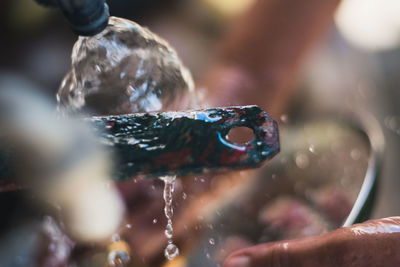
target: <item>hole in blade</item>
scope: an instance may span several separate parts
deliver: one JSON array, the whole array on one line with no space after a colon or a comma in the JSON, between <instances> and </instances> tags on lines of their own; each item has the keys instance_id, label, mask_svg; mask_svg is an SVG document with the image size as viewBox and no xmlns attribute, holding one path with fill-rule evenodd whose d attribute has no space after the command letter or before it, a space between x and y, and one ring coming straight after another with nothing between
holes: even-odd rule
<instances>
[{"instance_id":1,"label":"hole in blade","mask_svg":"<svg viewBox=\"0 0 400 267\"><path fill-rule=\"evenodd\" d=\"M250 128L243 126L239 126L241 127L234 127L231 129L226 137L226 139L230 142L238 144L244 144L248 143L254 139L254 131Z\"/></svg>"}]
</instances>

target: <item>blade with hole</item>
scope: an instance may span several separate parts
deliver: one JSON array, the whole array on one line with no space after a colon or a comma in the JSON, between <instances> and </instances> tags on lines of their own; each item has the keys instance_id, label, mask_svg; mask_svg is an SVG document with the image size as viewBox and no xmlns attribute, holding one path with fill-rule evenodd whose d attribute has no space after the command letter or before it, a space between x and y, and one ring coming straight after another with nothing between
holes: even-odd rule
<instances>
[{"instance_id":1,"label":"blade with hole","mask_svg":"<svg viewBox=\"0 0 400 267\"><path fill-rule=\"evenodd\" d=\"M257 106L244 106L238 107L217 108L193 111L133 114L113 116L95 117L87 119L98 132L102 144L112 149L116 158L115 179L120 180L126 179L136 176L153 177L165 175L180 175L211 172L218 172L259 167L265 161L271 158L279 152L279 136L277 123L270 116ZM254 139L244 144L231 143L227 138L229 131L235 127L248 127L254 131Z\"/></svg>"}]
</instances>

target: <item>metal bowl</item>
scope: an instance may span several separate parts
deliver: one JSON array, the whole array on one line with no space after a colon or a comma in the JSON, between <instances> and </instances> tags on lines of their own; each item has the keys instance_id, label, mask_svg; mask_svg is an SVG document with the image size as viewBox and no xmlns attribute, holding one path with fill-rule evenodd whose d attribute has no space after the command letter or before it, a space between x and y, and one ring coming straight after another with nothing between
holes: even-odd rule
<instances>
[{"instance_id":1,"label":"metal bowl","mask_svg":"<svg viewBox=\"0 0 400 267\"><path fill-rule=\"evenodd\" d=\"M239 248L266 242L298 238L320 234L333 230L341 226L347 226L365 221L370 218L377 192L384 148L384 138L378 122L371 116L365 113L344 115L326 114L298 122L294 125L281 125L281 139L282 149L281 154L274 159L257 175L252 177L245 172L241 173L246 180L236 187L228 189L226 194L218 204L210 205L210 209L203 221L203 227L200 240L194 249L182 253L186 266L218 266L229 253Z\"/></svg>"}]
</instances>

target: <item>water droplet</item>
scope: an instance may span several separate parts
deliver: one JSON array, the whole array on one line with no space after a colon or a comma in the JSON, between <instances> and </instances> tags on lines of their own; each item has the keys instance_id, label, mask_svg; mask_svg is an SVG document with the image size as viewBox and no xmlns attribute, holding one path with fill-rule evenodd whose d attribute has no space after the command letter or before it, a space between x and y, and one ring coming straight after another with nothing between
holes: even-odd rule
<instances>
[{"instance_id":1,"label":"water droplet","mask_svg":"<svg viewBox=\"0 0 400 267\"><path fill-rule=\"evenodd\" d=\"M172 243L169 244L168 244L164 251L164 254L167 259L170 260L174 259L175 257L179 255L179 250L176 245L175 245Z\"/></svg>"},{"instance_id":2,"label":"water droplet","mask_svg":"<svg viewBox=\"0 0 400 267\"><path fill-rule=\"evenodd\" d=\"M211 245L215 245L215 241L212 237L211 239L210 237L209 242Z\"/></svg>"},{"instance_id":3,"label":"water droplet","mask_svg":"<svg viewBox=\"0 0 400 267\"><path fill-rule=\"evenodd\" d=\"M315 146L312 144L311 144L308 149L310 152L315 154Z\"/></svg>"},{"instance_id":4,"label":"water droplet","mask_svg":"<svg viewBox=\"0 0 400 267\"><path fill-rule=\"evenodd\" d=\"M171 223L168 223L165 230L165 236L169 239L171 239L173 235L173 228Z\"/></svg>"},{"instance_id":5,"label":"water droplet","mask_svg":"<svg viewBox=\"0 0 400 267\"><path fill-rule=\"evenodd\" d=\"M157 222L157 219L155 217L152 222L154 224L158 223Z\"/></svg>"},{"instance_id":6,"label":"water droplet","mask_svg":"<svg viewBox=\"0 0 400 267\"><path fill-rule=\"evenodd\" d=\"M125 251L121 250L116 250L109 252L109 253L107 258L109 266L122 267L126 265L130 260L130 258L129 254Z\"/></svg>"},{"instance_id":7,"label":"water droplet","mask_svg":"<svg viewBox=\"0 0 400 267\"><path fill-rule=\"evenodd\" d=\"M296 156L295 160L296 164L300 169L304 169L308 167L309 165L309 160L308 156L303 153L298 153Z\"/></svg>"},{"instance_id":8,"label":"water droplet","mask_svg":"<svg viewBox=\"0 0 400 267\"><path fill-rule=\"evenodd\" d=\"M182 197L185 201L187 199L187 195L184 191L182 194Z\"/></svg>"},{"instance_id":9,"label":"water droplet","mask_svg":"<svg viewBox=\"0 0 400 267\"><path fill-rule=\"evenodd\" d=\"M132 227L132 225L130 224L126 224L126 228L131 229Z\"/></svg>"},{"instance_id":10,"label":"water droplet","mask_svg":"<svg viewBox=\"0 0 400 267\"><path fill-rule=\"evenodd\" d=\"M280 120L285 123L289 122L288 121L288 115L287 114L283 114L280 116Z\"/></svg>"},{"instance_id":11,"label":"water droplet","mask_svg":"<svg viewBox=\"0 0 400 267\"><path fill-rule=\"evenodd\" d=\"M175 257L179 255L179 251L178 247L171 243L165 248L164 253L165 257L169 260L171 260L175 258Z\"/></svg>"}]
</instances>

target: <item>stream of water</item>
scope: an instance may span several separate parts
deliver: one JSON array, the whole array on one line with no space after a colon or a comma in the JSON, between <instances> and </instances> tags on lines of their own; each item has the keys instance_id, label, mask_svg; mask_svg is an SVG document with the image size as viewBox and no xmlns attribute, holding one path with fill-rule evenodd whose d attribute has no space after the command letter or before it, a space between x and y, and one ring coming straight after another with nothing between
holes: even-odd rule
<instances>
[{"instance_id":1,"label":"stream of water","mask_svg":"<svg viewBox=\"0 0 400 267\"><path fill-rule=\"evenodd\" d=\"M193 80L190 73L182 63L174 49L164 40L150 31L131 21L115 17L110 17L108 27L102 32L92 37L80 37L74 46L71 57L72 65L60 86L57 97L59 111L68 114L73 114L83 112L92 115L110 115L167 110L174 110L182 106L193 106L195 97ZM164 189L163 196L165 203L164 213L167 219L165 234L168 241L164 253L165 257L170 261L179 255L179 250L173 242L173 228L172 219L173 213L172 200L176 176L159 177L164 181ZM108 259L111 266L123 266L128 257L117 249L110 254ZM123 241L112 241L114 248Z\"/></svg>"},{"instance_id":2,"label":"stream of water","mask_svg":"<svg viewBox=\"0 0 400 267\"><path fill-rule=\"evenodd\" d=\"M177 246L173 242L173 223L172 225L173 209L172 203L173 197L174 187L176 176L164 176L159 178L164 181L164 187L163 196L165 204L164 211L165 215L167 219L167 223L165 231L165 235L168 240L168 244L164 251L164 256L169 260L175 259L174 258L179 255L179 250Z\"/></svg>"}]
</instances>

